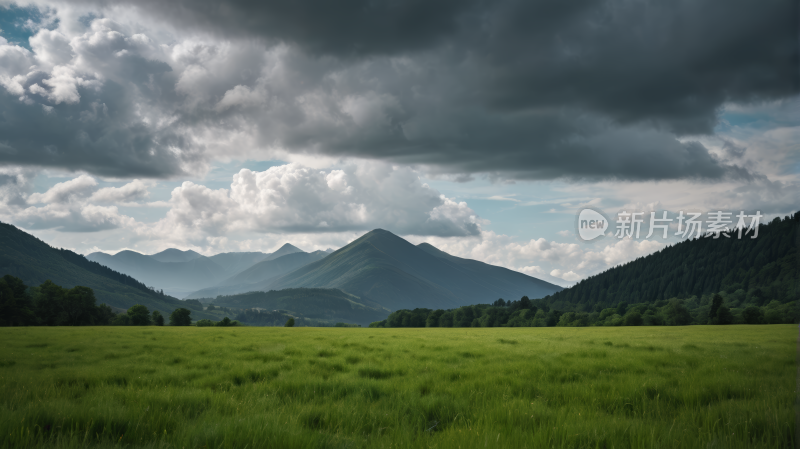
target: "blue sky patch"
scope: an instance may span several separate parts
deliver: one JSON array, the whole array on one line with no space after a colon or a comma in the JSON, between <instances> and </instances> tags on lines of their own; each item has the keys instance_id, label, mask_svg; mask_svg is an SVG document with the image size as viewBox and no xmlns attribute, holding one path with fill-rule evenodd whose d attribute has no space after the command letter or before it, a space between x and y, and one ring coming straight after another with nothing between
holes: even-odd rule
<instances>
[{"instance_id":1,"label":"blue sky patch","mask_svg":"<svg viewBox=\"0 0 800 449\"><path fill-rule=\"evenodd\" d=\"M11 43L25 48L31 50L29 42L29 38L35 34L41 27L42 22L46 19L46 15L41 12L37 7L21 7L14 5L7 7L0 6L0 35ZM55 29L58 25L58 20L45 26L48 29Z\"/></svg>"}]
</instances>

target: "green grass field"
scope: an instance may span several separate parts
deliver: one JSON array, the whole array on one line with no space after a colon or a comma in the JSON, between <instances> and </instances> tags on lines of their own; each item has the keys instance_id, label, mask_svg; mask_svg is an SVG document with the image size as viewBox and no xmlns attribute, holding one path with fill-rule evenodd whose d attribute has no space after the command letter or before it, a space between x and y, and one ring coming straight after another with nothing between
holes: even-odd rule
<instances>
[{"instance_id":1,"label":"green grass field","mask_svg":"<svg viewBox=\"0 0 800 449\"><path fill-rule=\"evenodd\" d=\"M612 328L477 328L436 329L100 327L90 328L2 328L0 355L0 427L3 448L108 446L184 448L223 447L405 448L564 447L574 448L793 447L795 439L795 405L797 330L793 325L763 326L624 327Z\"/></svg>"}]
</instances>

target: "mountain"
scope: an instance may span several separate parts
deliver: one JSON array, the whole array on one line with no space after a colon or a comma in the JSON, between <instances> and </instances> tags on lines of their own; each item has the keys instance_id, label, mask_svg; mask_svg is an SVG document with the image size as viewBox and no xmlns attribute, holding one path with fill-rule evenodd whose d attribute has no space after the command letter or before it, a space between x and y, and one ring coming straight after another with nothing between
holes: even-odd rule
<instances>
[{"instance_id":1,"label":"mountain","mask_svg":"<svg viewBox=\"0 0 800 449\"><path fill-rule=\"evenodd\" d=\"M675 297L687 298L693 296L700 297L720 292L736 297L736 305L747 304L762 306L773 300L784 303L798 299L797 279L800 279L800 262L798 254L800 243L800 211L789 217L775 219L767 225L758 226L758 238L752 239L750 234L739 240L734 232L731 238L703 238L686 240L651 254L585 279L574 286L546 298L546 302L557 308L580 308L588 310L615 306L619 303L650 303Z\"/></svg>"},{"instance_id":2,"label":"mountain","mask_svg":"<svg viewBox=\"0 0 800 449\"><path fill-rule=\"evenodd\" d=\"M222 253L208 257L225 270L226 273L238 273L270 257L271 254L259 252L231 252L227 253Z\"/></svg>"},{"instance_id":3,"label":"mountain","mask_svg":"<svg viewBox=\"0 0 800 449\"><path fill-rule=\"evenodd\" d=\"M370 232L321 260L313 262L274 280L265 289L277 290L302 287L327 288L338 288L361 298L371 300L391 310L420 307L448 309L468 304L492 302L500 297L515 299L525 296L538 298L563 290L558 286L514 271L472 260L457 258L426 244L416 246L385 230L377 229Z\"/></svg>"},{"instance_id":4,"label":"mountain","mask_svg":"<svg viewBox=\"0 0 800 449\"><path fill-rule=\"evenodd\" d=\"M164 291L169 294L181 297L194 290L214 285L229 275L224 268L209 258L195 253L198 257L191 258L191 251L168 250L152 256L144 255L133 251L125 250L112 256L104 253L92 253L85 257L89 260L100 263L116 271L127 274L145 284ZM178 262L164 262L156 260L155 256L166 254L165 258L173 260L180 257L180 253L189 260Z\"/></svg>"},{"instance_id":5,"label":"mountain","mask_svg":"<svg viewBox=\"0 0 800 449\"><path fill-rule=\"evenodd\" d=\"M87 259L100 263L114 270L128 275L146 284L176 297L183 298L197 290L212 287L234 275L249 268L255 264L267 260L272 260L290 254L302 252L299 248L287 243L273 253L249 252L233 253L223 253L208 257L191 250L184 251L173 248L167 249L157 254L147 255L128 250L122 251L114 255L98 252L87 255ZM238 290L225 293L239 293Z\"/></svg>"},{"instance_id":6,"label":"mountain","mask_svg":"<svg viewBox=\"0 0 800 449\"><path fill-rule=\"evenodd\" d=\"M285 255L299 252L303 252L302 250L286 242L283 246L273 253L269 254L265 260L270 260L275 259L281 257Z\"/></svg>"},{"instance_id":7,"label":"mountain","mask_svg":"<svg viewBox=\"0 0 800 449\"><path fill-rule=\"evenodd\" d=\"M281 310L307 318L336 322L337 321L367 325L372 322L385 319L389 314L389 310L370 302L366 303L360 298L337 289L298 288L264 292L252 292L229 296L223 296L216 298L213 304L224 307L243 309L251 309L258 308L267 311Z\"/></svg>"},{"instance_id":8,"label":"mountain","mask_svg":"<svg viewBox=\"0 0 800 449\"><path fill-rule=\"evenodd\" d=\"M83 256L68 250L56 249L11 225L0 223L0 276L8 274L22 279L27 286L38 286L48 279L65 288L71 288L78 285L92 288L98 303L104 303L110 306L125 309L137 304L142 304L153 310L168 314L178 307L194 308L194 305L154 291L132 277L112 270L98 263L88 260ZM194 314L202 313L195 308Z\"/></svg>"},{"instance_id":9,"label":"mountain","mask_svg":"<svg viewBox=\"0 0 800 449\"><path fill-rule=\"evenodd\" d=\"M273 280L278 277L310 263L326 257L329 253L322 251L316 251L312 253L298 252L289 253L274 259L262 261L214 286L198 290L187 295L185 299L198 298L214 298L219 295L230 295L267 289Z\"/></svg>"},{"instance_id":10,"label":"mountain","mask_svg":"<svg viewBox=\"0 0 800 449\"><path fill-rule=\"evenodd\" d=\"M173 248L169 248L159 253L151 255L150 257L160 262L187 262L204 256L192 250L183 251Z\"/></svg>"}]
</instances>

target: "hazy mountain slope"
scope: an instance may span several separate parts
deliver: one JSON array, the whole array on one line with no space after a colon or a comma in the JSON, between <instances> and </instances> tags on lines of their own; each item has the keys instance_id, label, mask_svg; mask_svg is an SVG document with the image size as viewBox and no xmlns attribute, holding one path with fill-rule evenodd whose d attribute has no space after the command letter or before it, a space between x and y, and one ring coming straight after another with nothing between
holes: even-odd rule
<instances>
[{"instance_id":1,"label":"hazy mountain slope","mask_svg":"<svg viewBox=\"0 0 800 449\"><path fill-rule=\"evenodd\" d=\"M264 292L253 292L230 296L223 296L216 299L213 304L225 307L236 308L260 308L268 310L286 310L308 318L338 321L367 325L372 322L384 319L388 316L389 310L379 307L374 307L364 304L360 298L337 289L303 288Z\"/></svg>"},{"instance_id":2,"label":"hazy mountain slope","mask_svg":"<svg viewBox=\"0 0 800 449\"><path fill-rule=\"evenodd\" d=\"M298 252L285 255L272 260L266 260L256 264L244 271L222 282L220 285L253 284L258 284L294 270L309 263L319 260L327 256L327 253L317 252L312 253Z\"/></svg>"},{"instance_id":3,"label":"hazy mountain slope","mask_svg":"<svg viewBox=\"0 0 800 449\"><path fill-rule=\"evenodd\" d=\"M227 252L208 257L213 261L223 268L226 274L231 275L235 274L247 269L255 264L264 260L269 256L269 254L260 252Z\"/></svg>"},{"instance_id":4,"label":"hazy mountain slope","mask_svg":"<svg viewBox=\"0 0 800 449\"><path fill-rule=\"evenodd\" d=\"M156 309L168 313L179 307L191 307L187 304L174 298L154 292L132 277L119 273L70 251L56 249L11 225L0 223L0 276L8 274L21 278L26 285L37 286L48 280L67 288L79 285L92 288L99 303L105 303L111 306L126 309L136 304L143 304L152 310Z\"/></svg>"},{"instance_id":5,"label":"hazy mountain slope","mask_svg":"<svg viewBox=\"0 0 800 449\"><path fill-rule=\"evenodd\" d=\"M674 297L700 296L725 291L739 297L738 301L760 305L775 299L782 303L798 299L798 280L800 276L800 256L797 251L800 244L800 212L783 219L777 218L767 225L760 225L757 239L747 236L740 240L733 233L731 238L704 238L687 240L583 280L574 286L545 299L556 308L579 305L588 310L615 306L621 302L632 303L653 302Z\"/></svg>"},{"instance_id":6,"label":"hazy mountain slope","mask_svg":"<svg viewBox=\"0 0 800 449\"><path fill-rule=\"evenodd\" d=\"M327 256L326 252L319 251L313 253L297 252L287 254L272 260L264 260L212 287L208 287L191 293L185 297L189 299L194 298L214 298L219 295L230 295L261 290L266 288L277 277L290 272L309 263L319 260Z\"/></svg>"},{"instance_id":7,"label":"hazy mountain slope","mask_svg":"<svg viewBox=\"0 0 800 449\"><path fill-rule=\"evenodd\" d=\"M470 276L474 283L480 285L482 289L494 292L504 299L515 300L525 296L532 298L540 298L559 291L562 287L516 271L474 260L456 257L438 249L427 243L423 243L416 246L424 251L436 257L443 259L457 268L460 272Z\"/></svg>"},{"instance_id":8,"label":"hazy mountain slope","mask_svg":"<svg viewBox=\"0 0 800 449\"><path fill-rule=\"evenodd\" d=\"M312 263L275 280L268 288L276 290L293 287L311 287L340 288L346 291L374 301L392 310L420 307L437 308L451 308L467 304L491 302L504 295L510 298L526 295L535 298L559 291L560 287L530 277L520 273L508 273L501 268L479 263L461 262L434 255L385 230L374 230L320 261Z\"/></svg>"},{"instance_id":9,"label":"hazy mountain slope","mask_svg":"<svg viewBox=\"0 0 800 449\"><path fill-rule=\"evenodd\" d=\"M255 252L243 253L225 253L210 257L203 256L193 251L183 251L171 248L154 255L146 255L131 251L122 251L114 255L102 253L94 253L87 255L88 259L102 264L112 269L129 275L146 284L176 297L183 298L195 291L213 286L261 261L275 259L281 256L303 251L287 243L274 253L268 254Z\"/></svg>"},{"instance_id":10,"label":"hazy mountain slope","mask_svg":"<svg viewBox=\"0 0 800 449\"><path fill-rule=\"evenodd\" d=\"M311 263L275 280L268 288L277 290L300 287L339 288L361 297L366 297L390 309L401 308L412 308L420 302L436 304L442 307L455 307L459 301L452 293L424 280L416 277L397 267L402 264L387 254L379 250L370 242L362 237L318 262Z\"/></svg>"},{"instance_id":11,"label":"hazy mountain slope","mask_svg":"<svg viewBox=\"0 0 800 449\"><path fill-rule=\"evenodd\" d=\"M194 251L190 250L184 251L173 248L169 248L159 253L148 256L160 262L174 263L177 262L187 262L204 256Z\"/></svg>"},{"instance_id":12,"label":"hazy mountain slope","mask_svg":"<svg viewBox=\"0 0 800 449\"><path fill-rule=\"evenodd\" d=\"M102 253L93 253L88 255L87 259L100 263L112 269L126 274L133 277L143 283L170 294L181 297L190 292L201 288L213 285L225 278L227 274L221 266L209 258L202 256L183 262L161 262L149 256L132 251L123 251L112 256Z\"/></svg>"}]
</instances>

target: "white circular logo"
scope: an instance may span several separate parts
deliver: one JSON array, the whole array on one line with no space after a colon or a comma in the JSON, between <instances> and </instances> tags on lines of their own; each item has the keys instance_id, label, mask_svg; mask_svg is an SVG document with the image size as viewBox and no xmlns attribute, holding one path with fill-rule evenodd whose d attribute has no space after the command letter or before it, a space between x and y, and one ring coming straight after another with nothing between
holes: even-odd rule
<instances>
[{"instance_id":1,"label":"white circular logo","mask_svg":"<svg viewBox=\"0 0 800 449\"><path fill-rule=\"evenodd\" d=\"M592 209L583 209L580 213L578 219L578 233L581 239L588 241L604 235L609 225L608 220L600 213Z\"/></svg>"}]
</instances>

